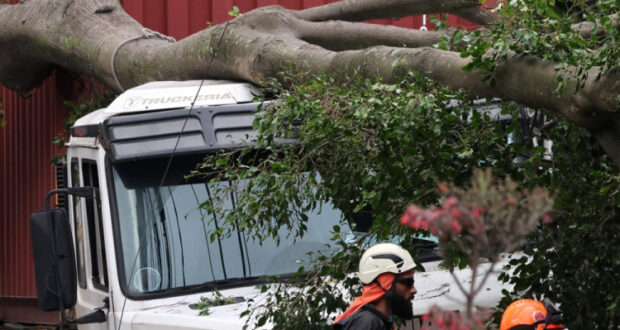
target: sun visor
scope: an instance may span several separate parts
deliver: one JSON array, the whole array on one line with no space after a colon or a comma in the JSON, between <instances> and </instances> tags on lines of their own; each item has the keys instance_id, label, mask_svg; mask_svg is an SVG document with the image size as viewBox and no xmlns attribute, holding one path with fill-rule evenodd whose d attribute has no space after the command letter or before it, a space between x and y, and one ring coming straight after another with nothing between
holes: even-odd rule
<instances>
[{"instance_id":1,"label":"sun visor","mask_svg":"<svg viewBox=\"0 0 620 330\"><path fill-rule=\"evenodd\" d=\"M162 157L170 154L174 151L176 155L183 155L205 153L225 149L232 149L252 145L256 138L256 132L252 127L255 112L262 103L247 103L242 104L201 107L191 109L182 109L142 113L108 118L103 124L103 131L102 142L110 157L113 162L123 162L135 160ZM264 102L262 107L269 106L270 102Z\"/></svg>"}]
</instances>

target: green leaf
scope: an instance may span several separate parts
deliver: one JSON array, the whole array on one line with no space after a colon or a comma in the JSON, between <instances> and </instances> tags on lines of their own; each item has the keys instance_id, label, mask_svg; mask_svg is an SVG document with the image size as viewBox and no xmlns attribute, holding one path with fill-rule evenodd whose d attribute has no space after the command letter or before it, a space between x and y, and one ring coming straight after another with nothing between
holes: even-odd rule
<instances>
[{"instance_id":1,"label":"green leaf","mask_svg":"<svg viewBox=\"0 0 620 330\"><path fill-rule=\"evenodd\" d=\"M462 159L467 158L472 156L473 152L474 151L470 148L469 148L462 151L457 154L457 157Z\"/></svg>"},{"instance_id":2,"label":"green leaf","mask_svg":"<svg viewBox=\"0 0 620 330\"><path fill-rule=\"evenodd\" d=\"M229 15L233 17L238 17L242 15L240 12L238 7L234 5L232 10L228 12Z\"/></svg>"},{"instance_id":3,"label":"green leaf","mask_svg":"<svg viewBox=\"0 0 620 330\"><path fill-rule=\"evenodd\" d=\"M258 320L257 319L256 326L259 327L263 326L266 322L268 317L265 315L261 316Z\"/></svg>"}]
</instances>

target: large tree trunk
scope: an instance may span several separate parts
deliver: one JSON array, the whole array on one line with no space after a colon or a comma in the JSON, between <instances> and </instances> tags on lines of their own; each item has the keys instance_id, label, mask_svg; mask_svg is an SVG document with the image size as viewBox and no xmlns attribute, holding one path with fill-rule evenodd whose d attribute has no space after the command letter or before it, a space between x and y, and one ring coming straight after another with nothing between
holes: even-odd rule
<instances>
[{"instance_id":1,"label":"large tree trunk","mask_svg":"<svg viewBox=\"0 0 620 330\"><path fill-rule=\"evenodd\" d=\"M379 76L388 82L412 69L456 89L466 89L475 97L497 97L529 106L555 111L591 131L615 162L620 166L620 98L620 71L617 67L597 81L598 68L593 68L584 88L573 94L576 80L571 80L562 95L556 95L557 77L553 64L532 56L514 56L500 65L495 76L496 85L492 88L481 80L483 72L466 73L460 69L470 60L461 58L458 53L432 48L442 33L418 31L390 26L379 26L354 22L367 19L400 17L435 12L451 12L481 24L490 23L493 17L478 9L476 0L395 0L379 2L375 0L349 0L300 11L292 11L277 6L260 8L220 25L209 28L175 43L148 31L126 13L116 0L38 0L12 5L0 4L0 83L17 91L25 92L39 85L55 65L91 75L110 87L120 91L152 80L178 80L212 78L239 79L259 84L268 78L275 77L285 64L338 77L349 77L360 74L369 77Z\"/></svg>"}]
</instances>

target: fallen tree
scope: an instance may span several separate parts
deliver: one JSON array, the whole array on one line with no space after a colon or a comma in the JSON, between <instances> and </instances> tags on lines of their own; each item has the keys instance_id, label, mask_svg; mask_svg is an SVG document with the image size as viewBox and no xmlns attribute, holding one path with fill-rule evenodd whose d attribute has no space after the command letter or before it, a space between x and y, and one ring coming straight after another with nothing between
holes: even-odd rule
<instances>
[{"instance_id":1,"label":"fallen tree","mask_svg":"<svg viewBox=\"0 0 620 330\"><path fill-rule=\"evenodd\" d=\"M531 107L554 111L590 131L616 163L620 165L620 97L620 71L615 63L574 66L570 61L559 64L544 54L527 49L516 51L504 42L505 50L499 50L494 39L488 42L489 46L471 50L464 59L456 49L467 42L463 39L455 40L449 31L419 31L391 26L378 26L359 22L368 19L393 18L437 12L452 13L484 26L494 24L496 16L480 8L477 0L399 0L384 2L369 0L348 0L295 12L278 6L263 7L242 15L224 24L211 27L178 41L147 30L125 12L117 0L48 0L44 1L22 1L18 4L0 4L0 84L23 93L36 87L58 66L95 77L111 88L119 91L153 80L220 79L239 79L259 84L281 72L285 63L299 70L336 76L342 79L359 75L371 78L379 77L388 84L412 69L454 89L464 89L474 98L497 97ZM575 32L584 38L617 32L616 16L612 16L606 24L584 22L573 26ZM598 53L607 54L607 58L617 55L607 44ZM440 49L432 45L451 39L454 45ZM542 38L566 38L559 33ZM487 66L489 57L495 61L492 67ZM471 70L467 73L461 69L469 64Z\"/></svg>"},{"instance_id":2,"label":"fallen tree","mask_svg":"<svg viewBox=\"0 0 620 330\"><path fill-rule=\"evenodd\" d=\"M600 0L592 8L589 1L555 1L562 6L555 8L545 0L511 1L493 15L478 7L478 1L436 0L346 1L295 12L278 7L261 8L177 42L144 28L124 12L116 0L38 0L12 5L0 3L0 83L23 93L35 87L57 66L92 75L117 92L150 80L219 78L248 80L260 84L273 77L289 88L282 91L282 105L269 114L259 131L267 142L290 131L280 118L296 118L305 125L293 128L306 152L318 161L311 169L323 169L321 182L308 182L307 156L295 151L273 155L254 170L260 198L238 199L240 214L231 214L230 219L245 221L256 235L276 232L280 228L298 228L304 224L302 208L297 219L288 215L291 197L305 202L299 208L334 199L345 212L372 212L376 239L384 240L394 233L412 236L394 221L411 202L425 206L437 204L437 183L451 182L460 187L467 185L471 168L492 166L498 176L510 175L523 187L546 186L555 196L553 223L538 226L533 236L537 244L523 247L533 262L524 258L515 264L517 279L512 280L520 294L552 297L562 304L569 328L614 328L620 323L618 298L608 292L618 292L618 222L620 191L616 164L620 164L618 94L618 33L616 0ZM345 298L320 276L330 276L354 288L357 282L345 281L361 251L353 246L346 246L308 278L300 278L301 284L315 288L312 296L283 291L284 299L266 301L267 311L256 308L262 320L294 328L329 327L325 315L346 307ZM497 97L550 111L552 119L561 115L589 131L607 151L606 155L587 132L563 120L545 132L554 144L553 166L539 164L545 150L524 153L519 143L506 145L506 135L511 130L474 116L470 126L456 119L470 116L471 105L447 109L448 101L468 93L470 98ZM450 12L487 27L469 35L455 30L421 31L357 23L366 19L388 17L392 18L431 12ZM239 154L214 154L205 168L225 167L220 172L246 179L249 168L236 168L227 161ZM311 80L290 86L289 75L278 75L286 69L301 71ZM269 209L259 214L279 220L275 229L248 211ZM517 168L514 160L526 154L529 158ZM397 86L375 82L376 76Z\"/></svg>"}]
</instances>

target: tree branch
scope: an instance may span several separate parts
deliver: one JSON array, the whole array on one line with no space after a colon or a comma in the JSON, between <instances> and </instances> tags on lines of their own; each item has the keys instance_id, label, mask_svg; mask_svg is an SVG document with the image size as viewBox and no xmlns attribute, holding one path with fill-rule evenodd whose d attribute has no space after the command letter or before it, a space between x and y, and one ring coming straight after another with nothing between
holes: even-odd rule
<instances>
[{"instance_id":1,"label":"tree branch","mask_svg":"<svg viewBox=\"0 0 620 330\"><path fill-rule=\"evenodd\" d=\"M494 272L494 268L496 264L496 261L492 261L489 268L485 273L484 276L480 282L479 286L474 289L471 293L472 297L475 297L481 290L488 279L490 274ZM475 280L472 276L472 288L473 286L473 282L474 284Z\"/></svg>"},{"instance_id":2,"label":"tree branch","mask_svg":"<svg viewBox=\"0 0 620 330\"><path fill-rule=\"evenodd\" d=\"M454 281L461 292L466 298L468 295L468 293L463 286L460 281L460 280L453 271L450 271L450 275L451 275Z\"/></svg>"},{"instance_id":3,"label":"tree branch","mask_svg":"<svg viewBox=\"0 0 620 330\"><path fill-rule=\"evenodd\" d=\"M468 20L474 23L479 25L484 26L488 25L494 22L497 18L497 17L477 7L466 7L468 8L458 9L450 13L460 17Z\"/></svg>"},{"instance_id":4,"label":"tree branch","mask_svg":"<svg viewBox=\"0 0 620 330\"><path fill-rule=\"evenodd\" d=\"M616 164L620 164L620 113L618 113L609 121L609 125L605 127L596 129L590 130L591 134L596 138L603 148L614 162Z\"/></svg>"},{"instance_id":5,"label":"tree branch","mask_svg":"<svg viewBox=\"0 0 620 330\"><path fill-rule=\"evenodd\" d=\"M52 68L56 65L97 77L109 86L116 88L110 63L114 50L127 40L143 35L143 27L136 21L125 13L117 1L105 0L96 0L75 2L70 0L58 0L54 1L32 1L0 7L0 80L4 86L22 92L26 92L41 83L51 72ZM45 20L40 17L53 17L54 19Z\"/></svg>"},{"instance_id":6,"label":"tree branch","mask_svg":"<svg viewBox=\"0 0 620 330\"><path fill-rule=\"evenodd\" d=\"M600 22L597 20L596 24L592 22L586 21L578 23L572 25L572 28L578 32L584 39L590 38L592 33L597 26L600 26ZM619 30L620 26L619 14L617 13L609 17L612 21L612 26ZM597 35L599 36L603 35L605 31L601 30L597 30Z\"/></svg>"},{"instance_id":7,"label":"tree branch","mask_svg":"<svg viewBox=\"0 0 620 330\"><path fill-rule=\"evenodd\" d=\"M439 38L447 32L425 31L415 30L407 28L403 28L392 26L373 25L362 23L354 23L342 21L310 22L300 20L297 36L302 40L322 47L334 51L362 49L380 45L396 47L407 47L414 48L426 46L431 46L439 42ZM331 31L327 35L325 31Z\"/></svg>"},{"instance_id":8,"label":"tree branch","mask_svg":"<svg viewBox=\"0 0 620 330\"><path fill-rule=\"evenodd\" d=\"M617 68L609 72L604 76L597 79L601 68L595 67L588 72L588 79L583 88L576 92L577 80L567 76L568 84L561 96L556 94L557 83L557 77L560 73L555 70L553 64L533 56L513 56L497 68L495 76L499 96L533 108L539 108L557 111L571 121L588 129L595 129L607 125L611 116L620 108L620 100L617 92L620 88L620 70Z\"/></svg>"}]
</instances>

